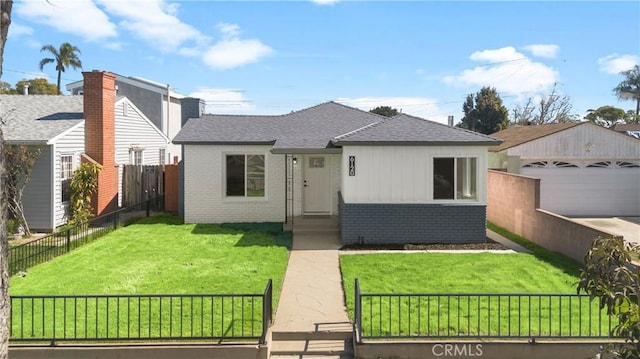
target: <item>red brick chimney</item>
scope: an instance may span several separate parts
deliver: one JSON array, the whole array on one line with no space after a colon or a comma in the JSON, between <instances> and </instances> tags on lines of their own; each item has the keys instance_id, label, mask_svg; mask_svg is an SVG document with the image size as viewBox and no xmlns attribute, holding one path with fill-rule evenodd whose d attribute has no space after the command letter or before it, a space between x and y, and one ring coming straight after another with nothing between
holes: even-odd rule
<instances>
[{"instance_id":1,"label":"red brick chimney","mask_svg":"<svg viewBox=\"0 0 640 359\"><path fill-rule=\"evenodd\" d=\"M98 189L92 198L92 206L94 210L94 214L99 215L117 209L118 195L118 169L115 164L115 76L110 73L95 70L91 72L83 72L84 80L83 90L84 98L85 140L85 154L104 167L98 177Z\"/></svg>"}]
</instances>

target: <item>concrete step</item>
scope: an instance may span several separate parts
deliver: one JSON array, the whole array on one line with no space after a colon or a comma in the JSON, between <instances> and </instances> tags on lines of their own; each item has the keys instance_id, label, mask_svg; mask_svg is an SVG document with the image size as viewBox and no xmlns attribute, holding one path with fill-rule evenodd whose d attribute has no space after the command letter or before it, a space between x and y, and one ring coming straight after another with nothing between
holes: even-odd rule
<instances>
[{"instance_id":1,"label":"concrete step","mask_svg":"<svg viewBox=\"0 0 640 359\"><path fill-rule=\"evenodd\" d=\"M286 331L272 332L272 340L276 341L305 340L351 340L353 337L353 330L347 331L311 331L307 332L295 331Z\"/></svg>"},{"instance_id":2,"label":"concrete step","mask_svg":"<svg viewBox=\"0 0 640 359\"><path fill-rule=\"evenodd\" d=\"M352 351L352 342L344 340L289 340L285 341L279 340L273 340L270 351L272 356L284 355L309 356L334 356L349 355Z\"/></svg>"}]
</instances>

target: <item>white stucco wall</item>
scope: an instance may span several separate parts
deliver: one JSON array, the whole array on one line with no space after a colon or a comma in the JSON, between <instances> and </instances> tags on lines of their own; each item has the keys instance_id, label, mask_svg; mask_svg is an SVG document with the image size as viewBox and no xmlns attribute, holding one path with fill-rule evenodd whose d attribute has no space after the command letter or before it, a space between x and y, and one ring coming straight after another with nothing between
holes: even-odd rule
<instances>
[{"instance_id":1,"label":"white stucco wall","mask_svg":"<svg viewBox=\"0 0 640 359\"><path fill-rule=\"evenodd\" d=\"M346 203L462 203L466 201L454 200L433 200L433 157L477 157L477 187L478 200L470 203L486 203L487 169L487 147L481 146L344 146L342 157L342 195ZM349 176L349 156L355 156L356 167L355 176Z\"/></svg>"},{"instance_id":2,"label":"white stucco wall","mask_svg":"<svg viewBox=\"0 0 640 359\"><path fill-rule=\"evenodd\" d=\"M262 222L284 222L285 216L285 155L274 155L270 153L271 146L248 145L243 146L185 145L184 146L185 155L184 168L184 218L186 223ZM225 158L226 154L258 154L265 155L265 182L266 192L263 198L225 197Z\"/></svg>"}]
</instances>

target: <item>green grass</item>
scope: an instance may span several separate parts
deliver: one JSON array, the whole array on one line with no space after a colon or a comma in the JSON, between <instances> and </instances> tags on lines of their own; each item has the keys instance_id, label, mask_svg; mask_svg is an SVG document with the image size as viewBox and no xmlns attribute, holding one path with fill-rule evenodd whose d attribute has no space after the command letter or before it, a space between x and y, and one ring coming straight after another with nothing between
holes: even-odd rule
<instances>
[{"instance_id":1,"label":"green grass","mask_svg":"<svg viewBox=\"0 0 640 359\"><path fill-rule=\"evenodd\" d=\"M287 233L274 235L277 224L264 224L253 232L248 225L223 226L202 224L183 225L175 215L162 214L146 218L109 234L101 239L53 260L28 269L25 277L13 276L10 282L11 295L96 294L138 294L259 293L263 291L268 279L273 278L275 288L280 289L288 258ZM264 226L271 226L271 233Z\"/></svg>"},{"instance_id":2,"label":"green grass","mask_svg":"<svg viewBox=\"0 0 640 359\"><path fill-rule=\"evenodd\" d=\"M579 264L567 257L544 249L521 238L518 243L532 250L533 254L454 253L373 254L355 255L341 255L340 262L349 315L353 318L354 302L354 279L358 277L362 293L394 294L403 293L456 294L460 293L563 294L568 296L497 297L459 296L413 296L409 297L387 296L362 297L363 327L365 335L376 336L394 335L409 336L418 334L441 335L504 335L508 333L524 333L531 329L536 336L582 335L588 333L592 335L608 335L608 318L587 298L568 298L576 292L580 268Z\"/></svg>"},{"instance_id":3,"label":"green grass","mask_svg":"<svg viewBox=\"0 0 640 359\"><path fill-rule=\"evenodd\" d=\"M159 214L114 231L101 239L69 253L29 269L24 277L14 276L10 282L10 295L164 294L262 294L269 279L273 279L273 308L276 308L288 259L288 247L291 243L291 233L282 233L281 224L235 224L231 225L182 224L175 215ZM53 335L57 337L126 337L139 330L152 338L161 335L174 337L207 336L227 337L261 330L262 300L253 298L221 299L176 297L160 299L156 296L150 299L134 300L116 298L94 301L55 300L14 303L13 338L19 333L35 338ZM21 309L23 318L16 317ZM35 332L29 332L33 324ZM53 328L54 319L58 325Z\"/></svg>"}]
</instances>

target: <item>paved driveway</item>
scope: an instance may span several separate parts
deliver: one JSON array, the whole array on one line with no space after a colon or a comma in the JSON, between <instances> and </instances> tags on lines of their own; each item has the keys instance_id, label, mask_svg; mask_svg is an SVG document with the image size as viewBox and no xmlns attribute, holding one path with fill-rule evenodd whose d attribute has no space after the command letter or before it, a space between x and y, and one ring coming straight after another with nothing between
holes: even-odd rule
<instances>
[{"instance_id":1,"label":"paved driveway","mask_svg":"<svg viewBox=\"0 0 640 359\"><path fill-rule=\"evenodd\" d=\"M636 217L632 217L623 219L616 217L604 217L602 218L571 218L572 220L585 225L614 234L623 236L625 240L640 244L640 218Z\"/></svg>"}]
</instances>

